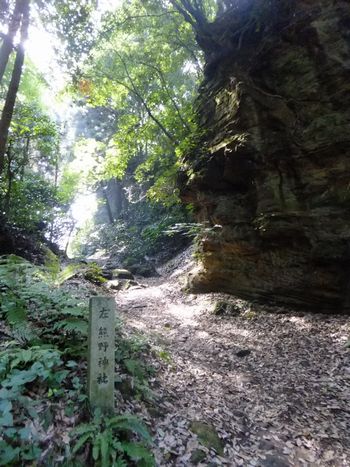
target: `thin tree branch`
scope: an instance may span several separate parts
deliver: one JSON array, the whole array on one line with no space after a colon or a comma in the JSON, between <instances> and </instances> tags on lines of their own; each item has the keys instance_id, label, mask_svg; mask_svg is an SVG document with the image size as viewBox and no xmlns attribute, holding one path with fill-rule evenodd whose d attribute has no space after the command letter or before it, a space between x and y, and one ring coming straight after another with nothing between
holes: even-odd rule
<instances>
[{"instance_id":1,"label":"thin tree branch","mask_svg":"<svg viewBox=\"0 0 350 467\"><path fill-rule=\"evenodd\" d=\"M140 61L139 63L152 69L155 70L159 77L167 94L173 105L177 114L183 125L190 132L190 128L187 123L182 116L179 108L176 102L167 85L163 72L157 66L147 63Z\"/></svg>"},{"instance_id":2,"label":"thin tree branch","mask_svg":"<svg viewBox=\"0 0 350 467\"><path fill-rule=\"evenodd\" d=\"M121 55L117 52L116 52L122 64L126 74L127 78L130 83L132 92L137 96L149 116L157 125L165 135L170 140L172 144L178 144L174 137L154 115L150 108L138 89L133 80L130 74L127 66L125 61Z\"/></svg>"}]
</instances>

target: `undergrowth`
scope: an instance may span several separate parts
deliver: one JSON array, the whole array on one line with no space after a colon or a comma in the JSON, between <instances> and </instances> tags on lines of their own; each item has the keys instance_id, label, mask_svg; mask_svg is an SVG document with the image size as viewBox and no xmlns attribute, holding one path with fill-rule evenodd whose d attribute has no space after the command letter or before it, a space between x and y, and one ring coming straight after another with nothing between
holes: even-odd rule
<instances>
[{"instance_id":1,"label":"undergrowth","mask_svg":"<svg viewBox=\"0 0 350 467\"><path fill-rule=\"evenodd\" d=\"M154 465L153 457L147 447L146 443L150 444L151 440L150 436L145 426L137 417L130 415L121 415L109 418L104 417L100 412L96 412L93 419L90 423L82 424L78 427L72 430L71 435L75 442L72 451L73 455L86 448L91 451L91 456L95 466L107 467L111 466L122 467L130 465L130 461L140 466L148 467ZM130 441L136 434L143 441Z\"/></svg>"},{"instance_id":2,"label":"undergrowth","mask_svg":"<svg viewBox=\"0 0 350 467\"><path fill-rule=\"evenodd\" d=\"M45 267L35 266L20 257L12 256L0 257L0 466L32 465L69 466L89 465L103 466L122 466L127 465L148 466L155 465L147 445L151 440L143 424L134 416L123 414L109 418L97 413L91 416L85 391L88 314L87 298L92 291L82 285L74 292L65 282L77 272L76 264L62 270L52 256ZM125 377L129 378L139 397L151 397L147 382L149 369L139 358L144 346L136 340L123 338L121 326L119 323L116 353L116 360L121 372L116 377L116 382Z\"/></svg>"},{"instance_id":3,"label":"undergrowth","mask_svg":"<svg viewBox=\"0 0 350 467\"><path fill-rule=\"evenodd\" d=\"M73 251L76 256L88 256L101 249L109 252L120 264L131 265L145 262L145 257L152 257L161 253L165 255L172 251L183 247L189 241L183 236L173 229L171 241L167 233L170 228L176 224L188 221L191 217L190 211L177 204L170 209L158 204L151 204L146 199L136 203L132 203L113 224L95 224L86 226L76 238L73 244Z\"/></svg>"}]
</instances>

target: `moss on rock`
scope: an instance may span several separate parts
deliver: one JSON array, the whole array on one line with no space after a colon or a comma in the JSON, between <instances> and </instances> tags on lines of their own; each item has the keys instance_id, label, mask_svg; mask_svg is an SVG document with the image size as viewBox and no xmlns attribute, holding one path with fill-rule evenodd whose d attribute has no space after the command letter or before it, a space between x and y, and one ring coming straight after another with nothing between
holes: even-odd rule
<instances>
[{"instance_id":1,"label":"moss on rock","mask_svg":"<svg viewBox=\"0 0 350 467\"><path fill-rule=\"evenodd\" d=\"M203 445L209 449L214 449L219 455L223 455L224 451L224 446L222 441L219 437L214 427L204 422L198 421L193 421L190 426L190 430L197 435L199 440Z\"/></svg>"}]
</instances>

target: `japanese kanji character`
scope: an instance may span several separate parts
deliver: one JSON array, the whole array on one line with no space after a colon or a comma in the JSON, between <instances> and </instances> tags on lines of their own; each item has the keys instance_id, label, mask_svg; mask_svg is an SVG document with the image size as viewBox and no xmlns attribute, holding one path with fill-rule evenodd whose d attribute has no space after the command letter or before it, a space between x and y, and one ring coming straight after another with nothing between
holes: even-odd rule
<instances>
[{"instance_id":1,"label":"japanese kanji character","mask_svg":"<svg viewBox=\"0 0 350 467\"><path fill-rule=\"evenodd\" d=\"M104 373L100 373L97 378L97 382L99 385L102 384L107 384L108 382L108 378L106 374Z\"/></svg>"},{"instance_id":2,"label":"japanese kanji character","mask_svg":"<svg viewBox=\"0 0 350 467\"><path fill-rule=\"evenodd\" d=\"M106 308L102 308L100 311L99 318L102 319L107 319L109 314L109 310Z\"/></svg>"},{"instance_id":3,"label":"japanese kanji character","mask_svg":"<svg viewBox=\"0 0 350 467\"><path fill-rule=\"evenodd\" d=\"M99 341L98 346L99 351L103 350L105 353L106 351L109 346L108 342L100 342Z\"/></svg>"},{"instance_id":4,"label":"japanese kanji character","mask_svg":"<svg viewBox=\"0 0 350 467\"><path fill-rule=\"evenodd\" d=\"M99 330L98 337L108 337L108 332L106 327L100 327Z\"/></svg>"},{"instance_id":5,"label":"japanese kanji character","mask_svg":"<svg viewBox=\"0 0 350 467\"><path fill-rule=\"evenodd\" d=\"M108 357L100 357L98 361L98 366L100 367L104 367L108 365L109 361L107 358Z\"/></svg>"}]
</instances>

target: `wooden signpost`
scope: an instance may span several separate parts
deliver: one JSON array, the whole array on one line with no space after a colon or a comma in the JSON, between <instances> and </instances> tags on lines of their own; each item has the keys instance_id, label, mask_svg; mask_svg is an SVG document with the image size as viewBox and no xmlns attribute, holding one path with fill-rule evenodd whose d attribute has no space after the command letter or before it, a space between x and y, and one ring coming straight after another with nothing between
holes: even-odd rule
<instances>
[{"instance_id":1,"label":"wooden signpost","mask_svg":"<svg viewBox=\"0 0 350 467\"><path fill-rule=\"evenodd\" d=\"M97 297L90 298L89 334L88 341L88 397L92 408L99 408L105 412L114 412L114 392L115 370L115 301L113 297Z\"/></svg>"}]
</instances>

